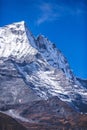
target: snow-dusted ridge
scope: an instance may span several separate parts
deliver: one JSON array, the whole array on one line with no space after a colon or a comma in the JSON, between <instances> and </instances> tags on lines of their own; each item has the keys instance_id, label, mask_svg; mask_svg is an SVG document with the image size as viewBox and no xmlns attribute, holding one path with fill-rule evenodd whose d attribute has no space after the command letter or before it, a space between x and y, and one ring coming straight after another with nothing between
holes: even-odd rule
<instances>
[{"instance_id":1,"label":"snow-dusted ridge","mask_svg":"<svg viewBox=\"0 0 87 130\"><path fill-rule=\"evenodd\" d=\"M74 78L73 74L71 70L67 61L67 60L59 49L57 49L55 44L54 44L46 38L44 37L46 36L40 35L37 37L37 48L45 59L46 59L49 64L55 68L59 69L63 69L61 70L64 71L65 75L69 78Z\"/></svg>"},{"instance_id":2,"label":"snow-dusted ridge","mask_svg":"<svg viewBox=\"0 0 87 130\"><path fill-rule=\"evenodd\" d=\"M29 40L26 34L26 30L25 23L23 20L22 22L14 23L10 25L8 25L2 28L0 28L0 57L7 57L12 56L17 58L18 59L22 58L20 57L25 57L27 55L34 55L38 52L37 51L36 49L32 47L31 43L33 44L34 41L31 35L29 35L29 39L30 38Z\"/></svg>"}]
</instances>

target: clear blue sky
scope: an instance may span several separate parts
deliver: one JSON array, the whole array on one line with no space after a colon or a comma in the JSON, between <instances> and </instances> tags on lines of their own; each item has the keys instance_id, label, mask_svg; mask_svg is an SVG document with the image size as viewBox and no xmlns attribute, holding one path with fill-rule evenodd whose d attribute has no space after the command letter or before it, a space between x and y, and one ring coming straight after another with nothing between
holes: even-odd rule
<instances>
[{"instance_id":1,"label":"clear blue sky","mask_svg":"<svg viewBox=\"0 0 87 130\"><path fill-rule=\"evenodd\" d=\"M87 1L85 0L0 0L0 26L1 26L15 22L24 20L27 24L30 29L35 36L39 35L37 34L42 34L49 38L50 40L56 44L56 45L63 53L67 58L71 67L75 74L75 75L83 78L87 78L87 32Z\"/></svg>"}]
</instances>

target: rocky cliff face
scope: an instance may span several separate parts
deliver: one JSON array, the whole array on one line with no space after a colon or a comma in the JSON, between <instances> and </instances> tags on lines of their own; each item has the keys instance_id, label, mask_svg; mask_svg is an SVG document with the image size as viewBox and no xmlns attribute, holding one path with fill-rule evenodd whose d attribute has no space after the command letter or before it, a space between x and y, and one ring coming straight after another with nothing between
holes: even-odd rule
<instances>
[{"instance_id":1,"label":"rocky cliff face","mask_svg":"<svg viewBox=\"0 0 87 130\"><path fill-rule=\"evenodd\" d=\"M46 110L46 114L44 118L45 118L47 114L51 116L57 116L58 120L61 117L65 119L65 115L67 115L66 119L67 118L69 113L71 118L73 118L73 111L75 112L75 116L78 112L82 114L87 112L87 88L83 86L83 84L78 80L76 78L72 72L66 59L60 50L57 49L55 45L51 43L48 39L41 35L36 38L34 37L24 22L20 22L18 23L14 23L10 25L0 28L0 110L3 111L8 114L15 118L22 119L26 121L26 117L28 121L32 120L29 117L29 113L35 112L34 115L38 115L41 109L42 110L40 119L44 113L45 115L45 108ZM60 117L55 112L54 108L52 105L53 103L56 109L57 109L59 103L60 107L58 109ZM63 106L63 108L60 104L63 102L67 104ZM67 113L66 107L68 109L69 106L71 110ZM49 99L52 99L53 101L54 102L50 103ZM20 108L21 104L24 109ZM57 96L57 100L53 97ZM30 106L33 107L33 109L30 109ZM28 106L30 111L28 111ZM80 117L78 113L77 116ZM48 116L49 120L50 122L50 118ZM35 104L33 103L36 102ZM32 104L33 106L30 105Z\"/></svg>"}]
</instances>

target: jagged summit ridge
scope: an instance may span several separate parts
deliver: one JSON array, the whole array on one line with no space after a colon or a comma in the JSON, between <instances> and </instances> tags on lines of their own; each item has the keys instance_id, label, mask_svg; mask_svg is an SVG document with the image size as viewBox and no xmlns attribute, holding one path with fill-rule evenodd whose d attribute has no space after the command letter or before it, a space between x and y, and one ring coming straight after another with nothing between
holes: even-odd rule
<instances>
[{"instance_id":1,"label":"jagged summit ridge","mask_svg":"<svg viewBox=\"0 0 87 130\"><path fill-rule=\"evenodd\" d=\"M57 49L55 44L54 44L42 35L39 35L37 38L37 42L36 40L37 44L37 48L45 59L46 59L49 64L55 68L59 69L63 69L62 70L68 78L73 78L74 77L72 72L67 61L67 60L59 49Z\"/></svg>"},{"instance_id":2,"label":"jagged summit ridge","mask_svg":"<svg viewBox=\"0 0 87 130\"><path fill-rule=\"evenodd\" d=\"M0 28L0 57L10 57L10 56L14 58L19 59L25 58L25 57L30 55L32 56L38 54L36 53L40 53L45 60L52 66L59 69L63 69L61 70L64 71L65 75L69 78L73 78L73 75L71 71L68 63L66 59L60 51L56 48L54 44L53 44L46 38L42 35L38 36L38 37L36 40L30 31L27 27L25 22L23 21L15 23Z\"/></svg>"},{"instance_id":3,"label":"jagged summit ridge","mask_svg":"<svg viewBox=\"0 0 87 130\"><path fill-rule=\"evenodd\" d=\"M31 42L33 45L32 41L33 42L35 41L31 39L33 39L31 35L29 34L32 34L28 31L29 36L29 40L28 38L26 32L27 34L26 29L25 23L23 20L22 22L14 23L10 25L8 25L2 28L0 28L0 57L7 57L12 56L17 58L18 59L22 58L20 57L25 57L25 56L30 54L33 55L37 53L37 50L36 49L32 47Z\"/></svg>"}]
</instances>

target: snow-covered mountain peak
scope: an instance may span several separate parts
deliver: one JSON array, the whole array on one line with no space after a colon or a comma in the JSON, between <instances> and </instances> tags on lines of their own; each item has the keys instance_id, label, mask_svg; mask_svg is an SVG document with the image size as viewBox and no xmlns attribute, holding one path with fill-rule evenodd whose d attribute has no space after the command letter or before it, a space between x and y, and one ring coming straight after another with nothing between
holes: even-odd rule
<instances>
[{"instance_id":1,"label":"snow-covered mountain peak","mask_svg":"<svg viewBox=\"0 0 87 130\"><path fill-rule=\"evenodd\" d=\"M0 34L1 32L3 33L5 31L5 33L7 33L7 30L10 33L10 32L15 33L17 36L18 34L16 34L17 33L17 30L25 31L25 29L26 27L25 26L27 25L25 23L24 21L21 21L21 22L16 22L8 25L6 25L4 27L0 27ZM14 32L13 30L15 30ZM20 35L20 32L19 35ZM9 30L8 30L9 29ZM1 30L2 30L2 31ZM13 32L12 31L13 31Z\"/></svg>"},{"instance_id":2,"label":"snow-covered mountain peak","mask_svg":"<svg viewBox=\"0 0 87 130\"><path fill-rule=\"evenodd\" d=\"M79 85L76 79L75 81L75 77L72 72L66 59L59 49L57 49L55 45L42 35L40 35L36 40L26 25L25 22L21 21L23 22L14 23L10 25L5 26L1 28L0 29L0 103L1 107L5 105L12 104L22 104L30 102L33 100L47 99L50 97L54 96L58 96L62 101L66 101L73 104L73 102L77 103L82 102L80 103L85 103L87 100L87 90L80 85L80 82Z\"/></svg>"},{"instance_id":3,"label":"snow-covered mountain peak","mask_svg":"<svg viewBox=\"0 0 87 130\"><path fill-rule=\"evenodd\" d=\"M63 71L68 78L73 78L73 75L71 71L68 63L66 59L60 51L56 48L55 44L54 44L50 41L45 36L41 35L38 36L36 40L33 35L29 29L27 27L26 23L23 21L20 22L14 23L0 28L0 57L9 57L11 56L17 59L21 59L27 57L25 56L30 56L38 54L36 53L40 53L40 54L49 64L50 65L55 68L60 69Z\"/></svg>"},{"instance_id":4,"label":"snow-covered mountain peak","mask_svg":"<svg viewBox=\"0 0 87 130\"><path fill-rule=\"evenodd\" d=\"M19 22L8 25L1 28L0 29L0 57L7 57L12 56L17 58L18 59L22 58L20 57L24 57L28 54L29 54L33 55L37 53L37 50L31 46L34 44L35 44L34 41L34 39L32 35L31 34L31 33L27 28L24 21L21 22ZM28 39L27 32L29 36L29 37Z\"/></svg>"}]
</instances>

